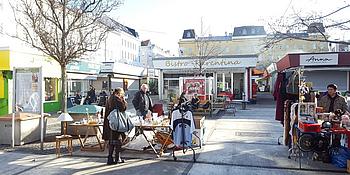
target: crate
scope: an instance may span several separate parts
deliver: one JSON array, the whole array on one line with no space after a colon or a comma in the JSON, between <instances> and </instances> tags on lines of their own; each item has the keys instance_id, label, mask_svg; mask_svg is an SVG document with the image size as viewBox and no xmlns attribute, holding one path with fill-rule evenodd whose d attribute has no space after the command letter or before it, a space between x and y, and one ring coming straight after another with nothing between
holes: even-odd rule
<instances>
[{"instance_id":1,"label":"crate","mask_svg":"<svg viewBox=\"0 0 350 175\"><path fill-rule=\"evenodd\" d=\"M298 126L301 132L315 132L317 133L321 131L321 125L317 123L309 124L311 123L305 123L301 121L299 121Z\"/></svg>"}]
</instances>

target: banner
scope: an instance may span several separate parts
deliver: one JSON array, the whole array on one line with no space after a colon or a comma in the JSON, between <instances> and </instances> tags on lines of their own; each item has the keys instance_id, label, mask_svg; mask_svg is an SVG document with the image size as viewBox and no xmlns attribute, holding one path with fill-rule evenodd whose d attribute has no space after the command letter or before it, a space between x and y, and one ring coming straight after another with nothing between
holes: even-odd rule
<instances>
[{"instance_id":1,"label":"banner","mask_svg":"<svg viewBox=\"0 0 350 175\"><path fill-rule=\"evenodd\" d=\"M186 92L186 95L192 95L196 94L201 95L205 95L205 79L184 79L183 93L184 92Z\"/></svg>"}]
</instances>

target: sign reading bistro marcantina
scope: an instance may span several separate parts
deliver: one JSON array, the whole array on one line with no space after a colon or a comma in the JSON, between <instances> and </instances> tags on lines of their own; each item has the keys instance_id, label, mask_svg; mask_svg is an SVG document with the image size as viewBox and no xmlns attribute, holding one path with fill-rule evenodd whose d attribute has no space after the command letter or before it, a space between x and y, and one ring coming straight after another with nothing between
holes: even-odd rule
<instances>
[{"instance_id":1,"label":"sign reading bistro marcantina","mask_svg":"<svg viewBox=\"0 0 350 175\"><path fill-rule=\"evenodd\" d=\"M251 58L215 58L208 60L205 62L203 67L208 68L220 68L241 67L255 67L257 62L257 58L253 57L249 57ZM153 60L153 64L156 68L163 69L173 69L190 68L194 68L198 67L198 62L197 60L189 59L180 59L176 58L176 59Z\"/></svg>"}]
</instances>

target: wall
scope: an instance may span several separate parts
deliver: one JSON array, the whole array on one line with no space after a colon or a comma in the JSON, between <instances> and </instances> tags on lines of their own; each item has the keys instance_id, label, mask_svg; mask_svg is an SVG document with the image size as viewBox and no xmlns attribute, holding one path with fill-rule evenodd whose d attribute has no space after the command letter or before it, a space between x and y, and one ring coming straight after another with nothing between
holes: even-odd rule
<instances>
[{"instance_id":1,"label":"wall","mask_svg":"<svg viewBox=\"0 0 350 175\"><path fill-rule=\"evenodd\" d=\"M0 88L0 91L3 91L3 95L5 96L1 97L0 98L0 116L2 116L8 114L9 111L8 110L8 80L7 78L4 78L2 73L0 70L0 86L4 88Z\"/></svg>"}]
</instances>

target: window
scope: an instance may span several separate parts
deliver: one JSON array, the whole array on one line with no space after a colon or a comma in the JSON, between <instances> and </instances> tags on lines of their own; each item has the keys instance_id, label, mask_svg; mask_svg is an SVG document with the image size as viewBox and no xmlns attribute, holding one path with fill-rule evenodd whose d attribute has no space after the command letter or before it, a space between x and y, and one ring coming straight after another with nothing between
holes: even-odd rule
<instances>
[{"instance_id":1,"label":"window","mask_svg":"<svg viewBox=\"0 0 350 175\"><path fill-rule=\"evenodd\" d=\"M186 37L189 38L191 37L191 33L189 31L186 33Z\"/></svg>"},{"instance_id":2,"label":"window","mask_svg":"<svg viewBox=\"0 0 350 175\"><path fill-rule=\"evenodd\" d=\"M57 99L57 79L55 78L46 78L44 79L45 83L45 101L56 101Z\"/></svg>"},{"instance_id":3,"label":"window","mask_svg":"<svg viewBox=\"0 0 350 175\"><path fill-rule=\"evenodd\" d=\"M104 90L108 90L108 81L102 81L102 89Z\"/></svg>"}]
</instances>

